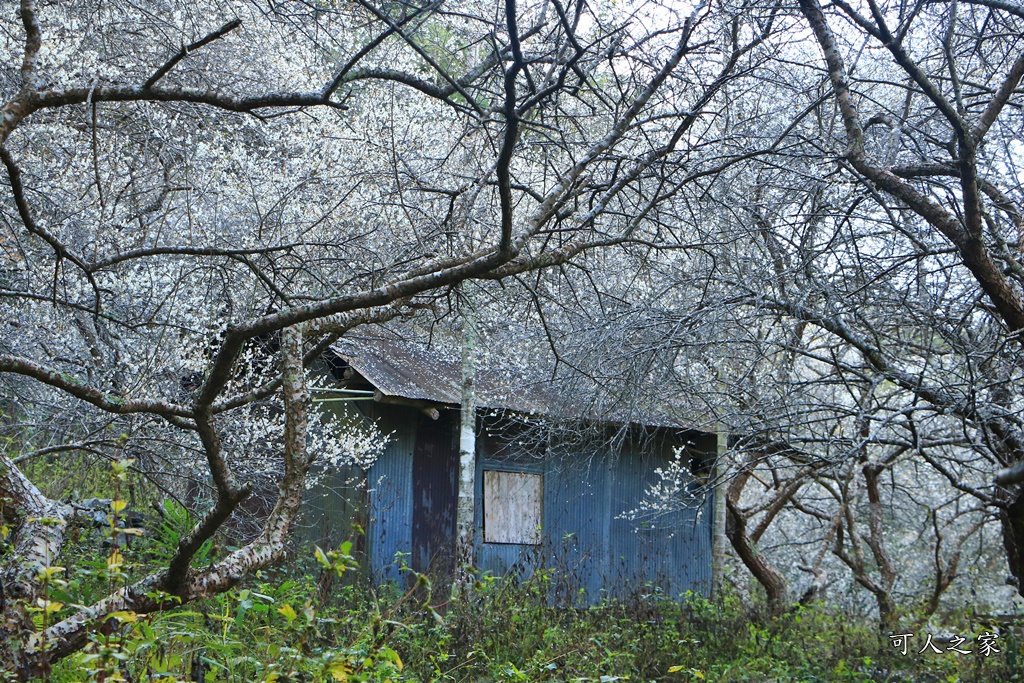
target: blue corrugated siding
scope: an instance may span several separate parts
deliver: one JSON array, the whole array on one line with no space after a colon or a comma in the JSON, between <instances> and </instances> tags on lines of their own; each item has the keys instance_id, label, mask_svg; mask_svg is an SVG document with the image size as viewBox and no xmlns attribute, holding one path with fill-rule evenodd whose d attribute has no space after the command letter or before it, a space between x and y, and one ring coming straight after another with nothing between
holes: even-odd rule
<instances>
[{"instance_id":1,"label":"blue corrugated siding","mask_svg":"<svg viewBox=\"0 0 1024 683\"><path fill-rule=\"evenodd\" d=\"M544 471L544 543L540 546L481 543L481 487L478 482L477 565L495 575L504 575L524 565L544 566L553 570L553 598L561 604L593 604L607 597L622 598L655 588L674 598L689 590L708 592L711 580L711 545L713 512L710 499L703 510L685 509L645 521L628 518L625 514L637 507L649 486L657 481L655 469L664 465L672 449L649 442L644 448L631 443L616 453L606 446L551 454L542 467L481 459L477 468L477 482L482 480L482 470ZM713 442L706 437L695 444L701 449Z\"/></svg>"},{"instance_id":2,"label":"blue corrugated siding","mask_svg":"<svg viewBox=\"0 0 1024 683\"><path fill-rule=\"evenodd\" d=\"M608 597L625 598L655 586L672 598L688 590L707 592L711 581L712 500L707 501L703 510L686 509L645 522L625 518L622 514L635 508L656 476L654 470L663 465L671 449L649 442L645 448L629 443L616 454L607 446L552 448L546 459L517 459L516 454L491 457L480 450L477 465L476 566L494 575L526 575L539 565L553 570L552 597L561 604L586 605ZM370 511L366 536L373 574L379 582L401 579L394 556L413 552L413 465L418 415L416 410L377 405L372 411L381 418L380 428L395 432L383 456L373 466L368 475ZM484 469L543 473L544 477L544 541L540 546L482 543L482 485ZM713 451L714 436L704 435L697 438L697 448Z\"/></svg>"},{"instance_id":3,"label":"blue corrugated siding","mask_svg":"<svg viewBox=\"0 0 1024 683\"><path fill-rule=\"evenodd\" d=\"M373 575L379 583L401 579L396 555L401 552L408 562L412 549L412 521L413 499L412 464L418 413L414 410L401 408L387 409L374 406L371 410L371 417L380 416L379 426L384 433L393 432L385 451L372 466L368 475L370 510L367 528L368 544Z\"/></svg>"},{"instance_id":4,"label":"blue corrugated siding","mask_svg":"<svg viewBox=\"0 0 1024 683\"><path fill-rule=\"evenodd\" d=\"M587 604L598 601L603 594L608 566L606 551L608 527L605 511L607 507L607 456L603 453L565 453L559 458L550 460L545 483L545 522L550 551L548 566L555 570L554 599L561 604Z\"/></svg>"},{"instance_id":5,"label":"blue corrugated siding","mask_svg":"<svg viewBox=\"0 0 1024 683\"><path fill-rule=\"evenodd\" d=\"M653 585L668 596L675 597L688 589L705 590L710 579L711 539L710 521L714 518L710 510L684 509L650 518L631 519L627 515L643 497L648 487L657 481L656 468L665 464L664 455L630 448L613 460L610 515L611 520L609 589L617 596L626 596Z\"/></svg>"}]
</instances>

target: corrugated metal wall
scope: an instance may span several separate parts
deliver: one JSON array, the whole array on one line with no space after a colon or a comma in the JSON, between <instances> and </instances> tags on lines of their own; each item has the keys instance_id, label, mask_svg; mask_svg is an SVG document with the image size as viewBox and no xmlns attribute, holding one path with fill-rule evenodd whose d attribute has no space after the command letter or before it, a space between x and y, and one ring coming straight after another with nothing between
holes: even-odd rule
<instances>
[{"instance_id":1,"label":"corrugated metal wall","mask_svg":"<svg viewBox=\"0 0 1024 683\"><path fill-rule=\"evenodd\" d=\"M378 425L383 433L393 433L385 451L371 467L368 474L369 510L367 529L367 546L369 550L372 574L379 583L402 578L399 569L402 557L408 563L412 550L412 519L413 497L412 466L416 429L420 413L414 409L366 403L364 409L370 419L379 419Z\"/></svg>"},{"instance_id":2,"label":"corrugated metal wall","mask_svg":"<svg viewBox=\"0 0 1024 683\"><path fill-rule=\"evenodd\" d=\"M553 449L543 463L523 463L490 455L496 448L483 446L478 464L478 483L485 469L542 472L545 477L544 512L545 542L538 546L482 543L482 531L478 525L478 567L498 576L539 565L553 570L553 597L558 603L580 605L593 604L607 597L623 598L657 589L671 598L690 590L707 593L711 582L712 500L706 501L704 509L686 509L649 520L629 519L626 514L637 507L649 486L658 480L654 469L665 466L673 444L663 438L643 439L636 435L616 450L605 441L587 448ZM713 453L714 436L688 434L694 448ZM481 492L478 484L478 510Z\"/></svg>"},{"instance_id":3,"label":"corrugated metal wall","mask_svg":"<svg viewBox=\"0 0 1024 683\"><path fill-rule=\"evenodd\" d=\"M553 570L552 598L562 604L587 605L609 597L624 598L656 588L672 598L688 590L710 591L713 502L709 497L702 510L687 509L647 521L628 519L623 514L637 507L648 486L656 481L655 469L664 466L672 451L664 431L641 439L638 432L616 450L605 438L566 446L549 445L544 457L537 457L538 443L481 434L478 438L476 566L494 575L529 575L537 566ZM368 513L366 517L366 545L375 581L406 581L399 571L401 558L420 571L437 560L438 553L450 553L455 544L445 544L439 535L449 529L454 536L453 518L457 467L457 418L453 411L436 422L422 419L422 412L412 408L366 403L359 407L386 432L394 432L384 453L368 472ZM483 542L483 471L488 469L543 474L543 542L539 546ZM715 453L715 436L691 432L680 436L696 451ZM318 499L326 515L340 520L345 503L326 501L332 494L324 492ZM417 449L418 429L431 441ZM450 570L450 559L441 563L443 572ZM334 504L340 511L328 512ZM414 471L421 481L414 483Z\"/></svg>"},{"instance_id":4,"label":"corrugated metal wall","mask_svg":"<svg viewBox=\"0 0 1024 683\"><path fill-rule=\"evenodd\" d=\"M608 503L608 460L602 453L560 453L549 461L545 476L545 522L548 541L548 566L555 570L553 596L558 604L586 605L599 601L603 593L608 566L607 545L610 524L606 514Z\"/></svg>"},{"instance_id":5,"label":"corrugated metal wall","mask_svg":"<svg viewBox=\"0 0 1024 683\"><path fill-rule=\"evenodd\" d=\"M710 589L713 500L708 501L708 509L686 508L654 517L629 518L628 513L635 509L649 487L657 482L656 468L664 466L672 452L663 445L645 449L630 443L617 458L610 458L610 497L608 515L610 522L609 571L606 584L613 595L620 596L630 595L650 584L672 598L689 589L704 591Z\"/></svg>"},{"instance_id":6,"label":"corrugated metal wall","mask_svg":"<svg viewBox=\"0 0 1024 683\"><path fill-rule=\"evenodd\" d=\"M296 537L301 545L310 546L314 544L326 549L336 548L343 541L352 540L357 552L365 550L365 539L356 531L356 525L365 528L366 499L365 472L357 467L343 467L327 473L312 472L311 478L316 482L306 491L303 500L303 509L296 527ZM302 548L304 553L309 548Z\"/></svg>"},{"instance_id":7,"label":"corrugated metal wall","mask_svg":"<svg viewBox=\"0 0 1024 683\"><path fill-rule=\"evenodd\" d=\"M443 593L449 587L454 568L458 474L458 411L443 410L436 421L422 413L418 422L412 464L412 482L413 498L411 543L412 551L411 567L418 572L429 573L434 579L434 588Z\"/></svg>"}]
</instances>

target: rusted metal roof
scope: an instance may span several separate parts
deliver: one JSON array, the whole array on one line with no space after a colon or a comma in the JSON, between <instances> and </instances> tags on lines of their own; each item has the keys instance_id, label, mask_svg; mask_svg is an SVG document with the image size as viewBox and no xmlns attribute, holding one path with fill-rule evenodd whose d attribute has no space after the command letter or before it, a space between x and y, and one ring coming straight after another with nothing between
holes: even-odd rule
<instances>
[{"instance_id":1,"label":"rusted metal roof","mask_svg":"<svg viewBox=\"0 0 1024 683\"><path fill-rule=\"evenodd\" d=\"M595 405L577 388L571 392L562 392L552 383L514 367L491 367L478 367L475 384L478 405L483 408L515 411L521 413L589 421L712 431L713 427L708 422L689 415L685 407L657 400L655 408L639 409L634 405L628 408L621 406L600 407ZM339 341L331 350L385 396L453 405L461 404L461 359L456 353L440 345L428 346L410 342L379 338L350 337Z\"/></svg>"},{"instance_id":2,"label":"rusted metal roof","mask_svg":"<svg viewBox=\"0 0 1024 683\"><path fill-rule=\"evenodd\" d=\"M461 359L441 348L383 339L347 338L331 347L333 351L385 396L457 405L461 403ZM524 375L509 369L478 368L475 384L478 405L485 408L504 409L531 414L552 413L545 383L527 380Z\"/></svg>"}]
</instances>

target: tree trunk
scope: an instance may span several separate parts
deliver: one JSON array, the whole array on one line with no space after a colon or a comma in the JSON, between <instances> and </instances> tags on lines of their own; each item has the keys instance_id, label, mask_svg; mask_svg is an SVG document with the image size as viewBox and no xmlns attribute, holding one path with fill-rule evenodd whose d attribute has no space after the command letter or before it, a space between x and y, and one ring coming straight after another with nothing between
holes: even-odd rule
<instances>
[{"instance_id":1,"label":"tree trunk","mask_svg":"<svg viewBox=\"0 0 1024 683\"><path fill-rule=\"evenodd\" d=\"M785 577L757 551L755 544L751 542L747 533L745 516L735 503L727 497L726 535L741 560L766 592L769 615L775 617L784 613L788 605L788 587Z\"/></svg>"},{"instance_id":2,"label":"tree trunk","mask_svg":"<svg viewBox=\"0 0 1024 683\"><path fill-rule=\"evenodd\" d=\"M724 458L727 450L727 435L724 426L719 425L717 439L717 457L715 466L712 472L712 481L716 482L714 489L714 510L712 552L712 595L720 598L724 585L724 570L726 554L726 500L724 483L720 481L720 477L723 473L725 468Z\"/></svg>"},{"instance_id":3,"label":"tree trunk","mask_svg":"<svg viewBox=\"0 0 1024 683\"><path fill-rule=\"evenodd\" d=\"M459 472L456 520L456 558L452 588L457 591L470 580L470 568L474 562L476 440L476 392L475 388L477 339L476 312L469 291L469 283L463 283L461 287L464 298L461 370L462 374L459 449Z\"/></svg>"},{"instance_id":4,"label":"tree trunk","mask_svg":"<svg viewBox=\"0 0 1024 683\"><path fill-rule=\"evenodd\" d=\"M892 632L898 624L897 608L890 591L884 590L875 593L876 600L879 610L879 629L881 633L886 634Z\"/></svg>"},{"instance_id":5,"label":"tree trunk","mask_svg":"<svg viewBox=\"0 0 1024 683\"><path fill-rule=\"evenodd\" d=\"M170 609L229 590L248 573L283 559L291 525L299 510L312 457L307 451L309 393L305 385L301 325L281 330L281 370L285 420L283 458L284 472L280 480L277 501L259 536L216 563L200 570L186 563L179 575L173 575L170 567L118 589L106 597L41 630L34 630L26 608L41 594L40 570L53 564L60 550L68 517L63 507L43 496L6 456L0 455L0 496L16 502L26 518L17 532L14 556L8 558L0 575L0 603L5 620L0 629L0 671L9 674L3 680L28 681L46 677L53 663L81 649L88 641L89 634L104 626L115 611L144 614Z\"/></svg>"},{"instance_id":6,"label":"tree trunk","mask_svg":"<svg viewBox=\"0 0 1024 683\"><path fill-rule=\"evenodd\" d=\"M999 517L1002 528L1004 547L1011 577L1007 580L1014 584L1019 594L1024 596L1024 491L1018 486L1012 500L1008 506L1000 510Z\"/></svg>"}]
</instances>

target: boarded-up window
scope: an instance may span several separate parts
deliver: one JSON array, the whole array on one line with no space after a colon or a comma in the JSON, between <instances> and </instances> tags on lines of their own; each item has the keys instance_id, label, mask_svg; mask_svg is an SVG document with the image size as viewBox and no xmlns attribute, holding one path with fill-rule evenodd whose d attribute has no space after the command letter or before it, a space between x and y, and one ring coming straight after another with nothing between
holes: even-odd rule
<instances>
[{"instance_id":1,"label":"boarded-up window","mask_svg":"<svg viewBox=\"0 0 1024 683\"><path fill-rule=\"evenodd\" d=\"M542 475L513 472L483 471L484 541L490 543L539 544L541 540L543 482Z\"/></svg>"}]
</instances>

